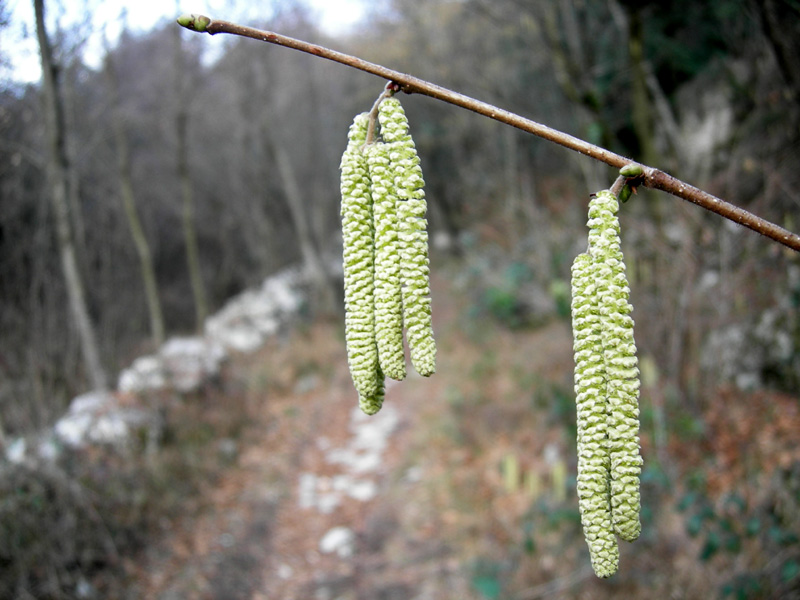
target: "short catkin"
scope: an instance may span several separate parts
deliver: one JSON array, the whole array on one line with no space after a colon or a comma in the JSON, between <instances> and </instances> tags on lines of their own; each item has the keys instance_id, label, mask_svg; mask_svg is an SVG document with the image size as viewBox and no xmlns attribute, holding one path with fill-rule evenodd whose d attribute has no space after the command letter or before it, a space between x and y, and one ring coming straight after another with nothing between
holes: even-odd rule
<instances>
[{"instance_id":1,"label":"short catkin","mask_svg":"<svg viewBox=\"0 0 800 600\"><path fill-rule=\"evenodd\" d=\"M406 374L403 340L403 321L400 276L400 259L397 227L396 198L392 167L390 163L388 146L381 142L367 146L367 160L371 182L375 239L375 275L374 279L375 329L380 366L384 374L393 379L402 380Z\"/></svg>"},{"instance_id":2,"label":"short catkin","mask_svg":"<svg viewBox=\"0 0 800 600\"><path fill-rule=\"evenodd\" d=\"M394 181L397 197L397 227L400 262L400 280L402 288L403 321L406 329L412 364L420 375L429 376L435 372L436 348L432 328L426 208L427 208L421 167L414 143L409 132L408 122L398 98L390 97L381 102L378 116L381 127L381 135L389 150L389 156L394 172Z\"/></svg>"},{"instance_id":3,"label":"short catkin","mask_svg":"<svg viewBox=\"0 0 800 600\"><path fill-rule=\"evenodd\" d=\"M618 570L619 550L613 529L610 495L610 458L607 440L608 430L607 403L607 378L601 339L602 331L596 284L597 264L588 252L577 256L572 267L572 302L571 306L575 360L574 378L577 409L577 422L578 468L577 487L581 520L594 571L600 577L610 577Z\"/></svg>"},{"instance_id":4,"label":"short catkin","mask_svg":"<svg viewBox=\"0 0 800 600\"><path fill-rule=\"evenodd\" d=\"M601 343L607 378L608 441L610 462L612 513L615 533L625 541L634 541L641 532L639 478L643 461L639 452L639 410L638 406L639 386L639 371L633 332L634 324L630 314L633 306L628 302L630 293L625 270L625 264L620 245L620 229L617 214L620 205L615 195L607 189L596 194L589 204L589 251L594 261L597 285L596 291L601 327Z\"/></svg>"},{"instance_id":5,"label":"short catkin","mask_svg":"<svg viewBox=\"0 0 800 600\"><path fill-rule=\"evenodd\" d=\"M349 141L341 161L341 216L342 222L345 312L345 333L348 361L353 382L359 396L359 406L368 414L373 414L381 408L384 395L384 379L379 365L375 329L374 304L374 232L371 187L366 158L363 149L366 138L368 123L368 115L363 113L356 116L348 134Z\"/></svg>"}]
</instances>

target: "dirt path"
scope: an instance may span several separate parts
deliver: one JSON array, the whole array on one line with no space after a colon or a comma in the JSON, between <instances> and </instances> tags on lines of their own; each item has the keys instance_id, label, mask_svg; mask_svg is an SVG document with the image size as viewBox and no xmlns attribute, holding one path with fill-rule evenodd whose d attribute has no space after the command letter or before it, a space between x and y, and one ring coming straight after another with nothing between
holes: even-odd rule
<instances>
[{"instance_id":1,"label":"dirt path","mask_svg":"<svg viewBox=\"0 0 800 600\"><path fill-rule=\"evenodd\" d=\"M436 327L439 346L438 374L428 380L412 374L406 381L389 385L385 408L373 418L364 417L355 408L355 394L347 372L341 331L337 325L323 324L290 334L289 339L272 343L257 356L236 360L229 375L245 390L249 419L232 465L206 493L203 511L182 518L164 544L149 551L144 597L167 599L345 599L472 598L474 593L460 572L459 547L442 532L456 517L442 509L440 480L447 477L448 464L464 463L463 452L436 439L452 408L448 396L469 393L470 379L484 376L473 371L488 360L511 365L488 372L498 398L514 395L513 366L519 363L538 377L563 379L563 369L571 360L569 332L563 322L515 336L494 326L491 340L464 334L457 295L441 283L434 290ZM470 457L466 468L482 470L484 464Z\"/></svg>"}]
</instances>

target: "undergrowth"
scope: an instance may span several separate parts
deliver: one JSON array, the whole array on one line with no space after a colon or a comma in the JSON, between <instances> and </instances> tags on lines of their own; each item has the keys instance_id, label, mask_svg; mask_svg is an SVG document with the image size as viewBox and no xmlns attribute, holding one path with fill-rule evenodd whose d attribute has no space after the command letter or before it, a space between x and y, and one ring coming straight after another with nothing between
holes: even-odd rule
<instances>
[{"instance_id":1,"label":"undergrowth","mask_svg":"<svg viewBox=\"0 0 800 600\"><path fill-rule=\"evenodd\" d=\"M79 598L135 598L136 555L157 542L179 516L193 513L202 501L199 490L211 483L229 459L214 440L234 440L239 434L245 418L243 410L235 405L237 395L227 394L224 411L217 408L220 391L207 390L191 397L164 398L164 424L160 446L154 449L143 443L123 451L107 447L97 447L79 451L65 450L57 461L5 466L0 476L0 597L57 600Z\"/></svg>"}]
</instances>

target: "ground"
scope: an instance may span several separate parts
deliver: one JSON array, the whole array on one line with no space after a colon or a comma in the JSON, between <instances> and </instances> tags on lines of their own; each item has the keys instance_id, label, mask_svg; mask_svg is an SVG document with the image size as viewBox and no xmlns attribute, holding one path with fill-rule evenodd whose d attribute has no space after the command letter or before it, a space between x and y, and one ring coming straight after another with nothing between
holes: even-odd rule
<instances>
[{"instance_id":1,"label":"ground","mask_svg":"<svg viewBox=\"0 0 800 600\"><path fill-rule=\"evenodd\" d=\"M514 433L505 421L513 418L483 399L470 398L485 391L477 379L490 379L499 403L515 392L514 378L523 375L533 382L562 381L571 366L571 339L567 323L558 320L538 330L513 334L493 325L466 332L463 317L464 302L449 285L434 285L434 321L439 349L436 375L426 379L412 373L404 382L390 382L384 409L374 417L361 416L355 407L356 397L347 369L341 323L323 323L299 328L272 342L256 356L237 358L226 376L237 382L246 397L247 421L238 440L235 459L210 489L203 490L202 508L188 512L174 524L162 542L148 550L139 570L146 597L200 599L373 598L377 599L473 597L461 568L465 550L443 534L445 529L465 526L466 507L494 500L485 490L473 490L486 498L466 498L464 507L441 506L451 487L473 477L478 487L504 486L496 467L510 449ZM499 439L493 456L478 456L450 442L447 436L470 435L471 428L452 423L454 407L467 418L497 420ZM566 451L544 421L529 436L533 450L548 447L557 454ZM521 498L505 498L514 505L503 509L514 515L522 510ZM468 544L477 548L483 543L473 535ZM530 468L530 457L522 460Z\"/></svg>"},{"instance_id":2,"label":"ground","mask_svg":"<svg viewBox=\"0 0 800 600\"><path fill-rule=\"evenodd\" d=\"M164 520L156 541L126 563L138 597L165 600L339 600L605 598L681 597L795 598L800 577L800 444L795 437L800 424L797 398L775 393L745 393L725 388L708 396L701 411L665 397L660 389L644 389L642 402L643 534L634 544L622 543L620 572L608 581L593 576L579 521L575 491L575 434L570 323L556 316L536 328L509 330L484 312L475 313L476 292L454 277L434 280L433 307L438 349L437 373L428 379L414 375L388 386L385 407L372 418L359 413L346 362L341 322L300 324L270 341L259 353L234 358L216 387L180 402L180 416L201 423L228 423L188 435L206 444L196 460L208 462L206 476L181 499L177 518ZM652 416L657 408L664 411L661 424Z\"/></svg>"}]
</instances>

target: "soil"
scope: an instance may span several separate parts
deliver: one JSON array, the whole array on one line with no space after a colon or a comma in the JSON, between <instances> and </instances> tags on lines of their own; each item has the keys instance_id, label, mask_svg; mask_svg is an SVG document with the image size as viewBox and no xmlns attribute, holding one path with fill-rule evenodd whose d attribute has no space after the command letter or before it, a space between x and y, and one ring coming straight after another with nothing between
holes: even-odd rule
<instances>
[{"instance_id":1,"label":"soil","mask_svg":"<svg viewBox=\"0 0 800 600\"><path fill-rule=\"evenodd\" d=\"M137 567L141 597L164 599L226 599L231 600L469 598L478 597L463 569L466 547L480 547L483 534L464 519L475 519L474 506L452 509L452 488L442 482L477 477L477 487L502 488L495 466L502 453L481 455L447 439L447 426L456 427L456 436L480 435L458 420L470 415L472 394L490 394L514 407L519 383L510 378L521 371L533 381L565 381L571 369L571 337L567 323L559 320L536 330L511 333L494 324L468 331L463 317L467 299L449 284L434 282L434 321L438 345L437 374L427 379L411 373L404 382L389 382L385 407L374 418L360 415L346 363L341 323L320 323L296 329L253 356L237 358L228 368L227 385L243 392L248 417L238 440L217 441L222 450L234 453L231 464L202 495L201 505L171 524L162 542L148 549ZM474 402L475 418L497 420L497 448L508 448L514 443L513 411L503 416L488 402ZM533 446L562 445L542 420L529 435ZM485 515L495 500L491 491L476 499ZM527 503L511 499L503 511L519 513Z\"/></svg>"},{"instance_id":2,"label":"soil","mask_svg":"<svg viewBox=\"0 0 800 600\"><path fill-rule=\"evenodd\" d=\"M621 544L620 572L609 580L598 580L592 572L578 517L574 486L575 448L572 341L568 322L556 318L535 329L508 330L487 314L476 313L476 292L452 279L434 280L433 307L438 350L436 374L427 379L411 373L403 382L389 382L385 407L372 418L359 413L347 366L341 322L321 322L297 326L274 339L261 352L232 360L220 382L202 397L184 399L179 417L187 423L217 423L207 450L196 454L207 472L200 485L175 485L175 490L196 489L191 495L176 491L181 514L164 522L157 540L125 567L135 581L133 597L164 600L389 600L585 598L684 597L713 597L722 589L743 589L732 561L760 577L757 582L776 597L790 597L800 577L794 573L797 514L790 490L798 489L800 411L795 396L718 390L707 398L705 413L689 422L672 408L668 444L655 448L647 425L642 431L642 450L647 462L662 454L671 480L654 468L642 481L643 534L635 544ZM740 530L728 521L761 528L734 538L742 545L737 554L707 553L718 524L727 535ZM743 497L741 515L731 513L730 497ZM650 390L643 406L655 405L659 390ZM690 529L703 514L698 532Z\"/></svg>"}]
</instances>

